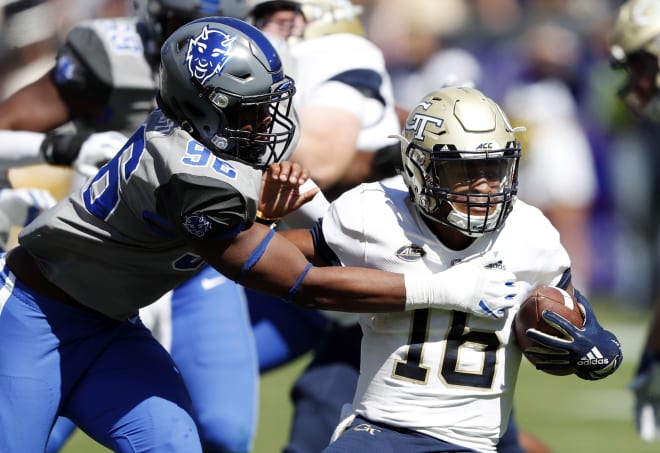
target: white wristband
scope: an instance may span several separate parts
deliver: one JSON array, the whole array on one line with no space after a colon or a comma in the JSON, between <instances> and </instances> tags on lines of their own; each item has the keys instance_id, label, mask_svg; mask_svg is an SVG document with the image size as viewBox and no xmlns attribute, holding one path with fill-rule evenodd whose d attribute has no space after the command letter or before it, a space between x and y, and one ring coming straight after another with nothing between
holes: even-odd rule
<instances>
[{"instance_id":1,"label":"white wristband","mask_svg":"<svg viewBox=\"0 0 660 453\"><path fill-rule=\"evenodd\" d=\"M443 271L433 274L404 274L404 281L406 289L406 299L405 310L410 310L430 307L451 310L457 310L481 316L497 318L504 316L504 310L515 305L526 292L525 285L515 285L516 275L490 265L490 257L480 258L457 264Z\"/></svg>"},{"instance_id":2,"label":"white wristband","mask_svg":"<svg viewBox=\"0 0 660 453\"><path fill-rule=\"evenodd\" d=\"M406 273L404 276L404 282L406 290L406 297L405 310L411 310L425 308L429 308L431 299L431 287L428 282L429 278L429 275L410 274Z\"/></svg>"}]
</instances>

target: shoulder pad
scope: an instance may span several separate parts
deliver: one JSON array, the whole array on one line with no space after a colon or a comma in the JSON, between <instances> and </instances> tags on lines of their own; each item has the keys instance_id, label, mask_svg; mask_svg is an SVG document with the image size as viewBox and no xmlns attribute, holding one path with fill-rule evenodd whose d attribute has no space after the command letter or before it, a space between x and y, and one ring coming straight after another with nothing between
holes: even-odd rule
<instances>
[{"instance_id":1,"label":"shoulder pad","mask_svg":"<svg viewBox=\"0 0 660 453\"><path fill-rule=\"evenodd\" d=\"M124 86L139 88L143 85L148 86L153 84L153 70L145 59L143 40L137 30L137 20L133 18L117 18L113 19L96 19L83 22L70 31L66 39L66 45L74 51L80 62L100 81L109 86L120 88Z\"/></svg>"}]
</instances>

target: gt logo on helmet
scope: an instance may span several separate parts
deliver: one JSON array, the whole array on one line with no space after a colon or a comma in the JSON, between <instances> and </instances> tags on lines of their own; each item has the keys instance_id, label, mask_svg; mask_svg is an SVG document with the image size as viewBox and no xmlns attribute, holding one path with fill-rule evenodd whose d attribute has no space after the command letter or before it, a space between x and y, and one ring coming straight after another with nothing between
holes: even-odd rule
<instances>
[{"instance_id":1,"label":"gt logo on helmet","mask_svg":"<svg viewBox=\"0 0 660 453\"><path fill-rule=\"evenodd\" d=\"M405 130L414 131L414 139L423 141L425 139L424 134L429 124L433 125L439 130L445 121L443 119L423 114L415 113L412 118L412 119L407 122L405 126Z\"/></svg>"},{"instance_id":2,"label":"gt logo on helmet","mask_svg":"<svg viewBox=\"0 0 660 453\"><path fill-rule=\"evenodd\" d=\"M221 74L226 64L230 61L236 36L231 36L218 29L212 29L205 26L202 30L199 35L189 41L189 45L185 61L188 65L189 74L203 85L212 77L217 74Z\"/></svg>"}]
</instances>

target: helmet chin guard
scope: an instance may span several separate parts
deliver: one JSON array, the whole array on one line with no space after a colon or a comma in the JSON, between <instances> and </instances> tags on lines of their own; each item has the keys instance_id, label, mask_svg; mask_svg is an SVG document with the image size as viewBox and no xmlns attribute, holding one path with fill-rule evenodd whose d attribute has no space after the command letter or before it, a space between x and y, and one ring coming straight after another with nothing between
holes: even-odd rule
<instances>
[{"instance_id":1,"label":"helmet chin guard","mask_svg":"<svg viewBox=\"0 0 660 453\"><path fill-rule=\"evenodd\" d=\"M495 212L493 214L484 216L472 215L467 214L460 211L453 206L446 218L447 222L464 233L466 235L472 237L477 237L482 235L484 231L492 231L496 229L502 211L502 207L499 203L495 208Z\"/></svg>"}]
</instances>

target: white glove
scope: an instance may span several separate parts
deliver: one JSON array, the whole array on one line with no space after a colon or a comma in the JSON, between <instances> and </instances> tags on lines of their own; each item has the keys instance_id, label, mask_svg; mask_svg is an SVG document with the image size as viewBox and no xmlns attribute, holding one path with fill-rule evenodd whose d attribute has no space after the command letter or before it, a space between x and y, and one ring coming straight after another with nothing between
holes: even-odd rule
<instances>
[{"instance_id":1,"label":"white glove","mask_svg":"<svg viewBox=\"0 0 660 453\"><path fill-rule=\"evenodd\" d=\"M44 210L49 208L57 202L47 190L39 189L2 189L0 192L0 209L8 218L12 225L22 227L26 225Z\"/></svg>"},{"instance_id":2,"label":"white glove","mask_svg":"<svg viewBox=\"0 0 660 453\"><path fill-rule=\"evenodd\" d=\"M501 318L504 314L504 310L513 306L523 299L528 293L529 285L522 282L516 283L516 274L500 269L497 265L498 260L488 254L468 261L461 262L442 272L437 273L431 276L425 275L405 274L406 298L406 309L431 308L437 308L462 311L483 317Z\"/></svg>"},{"instance_id":3,"label":"white glove","mask_svg":"<svg viewBox=\"0 0 660 453\"><path fill-rule=\"evenodd\" d=\"M660 360L654 358L649 354L645 354L642 359L639 369L633 381L630 385L635 397L635 424L641 438L645 441L650 442L660 440Z\"/></svg>"},{"instance_id":4,"label":"white glove","mask_svg":"<svg viewBox=\"0 0 660 453\"><path fill-rule=\"evenodd\" d=\"M83 143L77 156L71 164L74 170L85 177L90 177L95 175L101 167L114 157L127 141L127 137L120 133L115 131L95 133L87 138Z\"/></svg>"}]
</instances>

